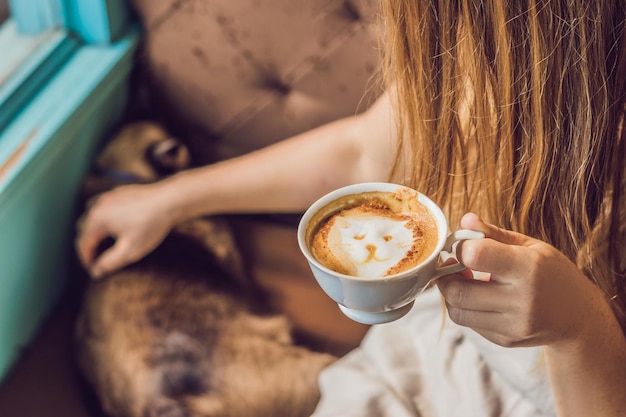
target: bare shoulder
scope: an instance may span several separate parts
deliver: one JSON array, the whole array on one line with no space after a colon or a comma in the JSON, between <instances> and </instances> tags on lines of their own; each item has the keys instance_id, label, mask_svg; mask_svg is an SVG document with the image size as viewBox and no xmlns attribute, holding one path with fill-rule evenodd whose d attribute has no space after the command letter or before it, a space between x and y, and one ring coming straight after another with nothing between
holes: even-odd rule
<instances>
[{"instance_id":1,"label":"bare shoulder","mask_svg":"<svg viewBox=\"0 0 626 417\"><path fill-rule=\"evenodd\" d=\"M363 149L362 162L367 165L363 167L368 174L366 180L379 180L384 181L388 180L389 174L399 145L396 120L392 103L391 93L387 90L374 102L370 108L359 116L355 128L354 135L361 144Z\"/></svg>"}]
</instances>

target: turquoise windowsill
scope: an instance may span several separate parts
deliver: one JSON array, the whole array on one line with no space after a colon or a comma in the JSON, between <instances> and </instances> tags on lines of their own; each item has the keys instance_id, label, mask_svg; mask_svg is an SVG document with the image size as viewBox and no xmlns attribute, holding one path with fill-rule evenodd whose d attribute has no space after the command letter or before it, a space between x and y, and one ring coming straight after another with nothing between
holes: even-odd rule
<instances>
[{"instance_id":1,"label":"turquoise windowsill","mask_svg":"<svg viewBox=\"0 0 626 417\"><path fill-rule=\"evenodd\" d=\"M103 44L117 41L126 33L131 21L131 14L126 0L9 0L12 15L16 22L20 32L24 34L35 35L59 28L64 28L73 33L85 43L92 44Z\"/></svg>"},{"instance_id":2,"label":"turquoise windowsill","mask_svg":"<svg viewBox=\"0 0 626 417\"><path fill-rule=\"evenodd\" d=\"M91 45L79 46L26 104L0 134L0 380L9 372L21 349L29 343L41 324L65 291L72 257L76 198L80 183L102 138L121 117L127 100L129 75L134 62L134 53L139 35L138 31L133 31L117 43L104 46Z\"/></svg>"},{"instance_id":3,"label":"turquoise windowsill","mask_svg":"<svg viewBox=\"0 0 626 417\"><path fill-rule=\"evenodd\" d=\"M0 86L0 133L4 130L12 120L51 77L65 64L67 60L79 47L79 42L63 29L50 30L38 35L25 35L18 32L16 23L13 19L9 19L0 26Z\"/></svg>"}]
</instances>

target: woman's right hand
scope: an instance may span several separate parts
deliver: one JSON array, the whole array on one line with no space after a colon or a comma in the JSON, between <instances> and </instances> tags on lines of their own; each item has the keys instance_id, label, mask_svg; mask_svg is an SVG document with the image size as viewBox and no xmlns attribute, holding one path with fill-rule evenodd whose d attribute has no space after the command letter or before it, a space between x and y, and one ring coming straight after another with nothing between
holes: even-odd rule
<instances>
[{"instance_id":1,"label":"woman's right hand","mask_svg":"<svg viewBox=\"0 0 626 417\"><path fill-rule=\"evenodd\" d=\"M174 220L167 204L167 197L160 192L159 183L145 185L129 185L119 187L98 196L91 202L85 215L79 220L76 247L80 261L93 278L97 279L138 260L145 256L160 244L174 225ZM101 246L108 237L115 242L101 253Z\"/></svg>"}]
</instances>

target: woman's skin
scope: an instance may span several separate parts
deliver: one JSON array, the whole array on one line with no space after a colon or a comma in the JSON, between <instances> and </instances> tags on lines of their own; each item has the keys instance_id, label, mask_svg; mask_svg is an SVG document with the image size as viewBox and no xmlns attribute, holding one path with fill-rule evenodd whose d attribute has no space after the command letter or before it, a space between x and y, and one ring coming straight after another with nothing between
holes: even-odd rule
<instances>
[{"instance_id":1,"label":"woman's skin","mask_svg":"<svg viewBox=\"0 0 626 417\"><path fill-rule=\"evenodd\" d=\"M544 346L544 353L559 416L621 416L626 414L626 360L626 340L619 324L602 292L582 274L578 268L558 250L548 244L521 234L501 229L484 223L475 214L469 213L463 217L460 227L484 231L488 239L464 241L458 250L459 259L469 268L490 273L492 278L487 282L468 279L458 274L438 279L438 286L445 299L450 318L458 324L469 327L491 341L503 346Z\"/></svg>"},{"instance_id":2,"label":"woman's skin","mask_svg":"<svg viewBox=\"0 0 626 417\"><path fill-rule=\"evenodd\" d=\"M124 186L102 195L94 201L86 217L80 223L77 244L79 258L95 279L141 258L157 246L175 224L202 215L225 213L302 212L318 197L333 189L355 182L386 180L393 159L394 137L393 119L387 97L383 95L369 110L359 115L339 120L252 153L212 165L180 173L156 184ZM97 245L108 236L115 237L116 243L100 256L96 258Z\"/></svg>"},{"instance_id":3,"label":"woman's skin","mask_svg":"<svg viewBox=\"0 0 626 417\"><path fill-rule=\"evenodd\" d=\"M96 279L142 257L160 243L172 226L187 219L206 214L256 212L301 212L320 195L346 184L367 181L386 181L394 156L395 140L393 116L388 98L386 94L365 113L329 124L245 156L179 174L156 184L120 187L96 199L82 224L77 242L78 256ZM450 318L458 324L469 327L493 342L503 346L544 346L545 357L559 416L626 416L626 340L606 298L569 259L552 246L520 234L500 229L484 223L475 214L466 214L459 227L484 231L488 238L463 242L458 251L460 258L468 268L491 273L491 281L484 282L457 275L441 278L437 283L446 301ZM108 235L117 239L113 247L96 259L95 252L99 242Z\"/></svg>"}]
</instances>

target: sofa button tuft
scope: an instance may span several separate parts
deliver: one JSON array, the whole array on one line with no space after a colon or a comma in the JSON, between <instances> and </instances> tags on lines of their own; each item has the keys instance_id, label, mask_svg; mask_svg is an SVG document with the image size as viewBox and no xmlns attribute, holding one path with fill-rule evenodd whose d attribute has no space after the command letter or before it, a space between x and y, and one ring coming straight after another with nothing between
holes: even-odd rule
<instances>
[{"instance_id":1,"label":"sofa button tuft","mask_svg":"<svg viewBox=\"0 0 626 417\"><path fill-rule=\"evenodd\" d=\"M278 78L268 78L266 82L266 84L267 88L275 91L280 95L285 96L283 95L288 95L291 91L291 86L287 84Z\"/></svg>"},{"instance_id":2,"label":"sofa button tuft","mask_svg":"<svg viewBox=\"0 0 626 417\"><path fill-rule=\"evenodd\" d=\"M362 19L361 13L360 12L357 6L350 0L344 0L343 5L343 11L348 19L355 21L358 21Z\"/></svg>"}]
</instances>

